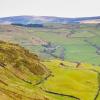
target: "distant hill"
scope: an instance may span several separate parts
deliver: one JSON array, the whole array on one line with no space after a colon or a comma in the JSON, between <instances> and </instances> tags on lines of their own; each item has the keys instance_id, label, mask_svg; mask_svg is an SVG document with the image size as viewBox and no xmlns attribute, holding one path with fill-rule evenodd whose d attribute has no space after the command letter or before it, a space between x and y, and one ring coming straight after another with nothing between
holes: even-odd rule
<instances>
[{"instance_id":1,"label":"distant hill","mask_svg":"<svg viewBox=\"0 0 100 100\"><path fill-rule=\"evenodd\" d=\"M52 23L59 23L63 24L70 23L84 23L85 20L86 22L87 23L95 23L95 21L95 19L97 24L98 23L100 23L100 21L97 21L98 20L100 20L100 16L92 17L86 17L72 18L57 17L42 16L11 16L13 17L8 17L0 18L0 24L25 24L23 25L32 24L37 24ZM94 21L92 21L93 19Z\"/></svg>"}]
</instances>

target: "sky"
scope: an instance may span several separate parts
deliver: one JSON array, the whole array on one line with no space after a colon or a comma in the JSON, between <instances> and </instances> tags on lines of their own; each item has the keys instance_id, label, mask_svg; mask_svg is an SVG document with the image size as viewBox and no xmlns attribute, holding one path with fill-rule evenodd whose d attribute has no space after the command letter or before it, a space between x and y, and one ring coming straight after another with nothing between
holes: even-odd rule
<instances>
[{"instance_id":1,"label":"sky","mask_svg":"<svg viewBox=\"0 0 100 100\"><path fill-rule=\"evenodd\" d=\"M67 17L85 17L96 16L100 16L100 0L0 0L0 17L15 16L23 15L27 15L44 16L50 16Z\"/></svg>"}]
</instances>

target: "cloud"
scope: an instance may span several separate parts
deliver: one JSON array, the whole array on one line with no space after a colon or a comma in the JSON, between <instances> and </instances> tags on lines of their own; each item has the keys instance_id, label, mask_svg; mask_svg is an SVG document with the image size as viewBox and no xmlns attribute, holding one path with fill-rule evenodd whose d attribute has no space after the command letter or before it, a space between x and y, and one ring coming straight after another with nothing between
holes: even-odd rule
<instances>
[{"instance_id":1,"label":"cloud","mask_svg":"<svg viewBox=\"0 0 100 100\"><path fill-rule=\"evenodd\" d=\"M23 15L30 15L47 16L53 16L70 17L74 17L91 16L95 16L100 15L100 11L99 10L100 8L99 3L100 5L100 0L0 0L0 17L6 16Z\"/></svg>"}]
</instances>

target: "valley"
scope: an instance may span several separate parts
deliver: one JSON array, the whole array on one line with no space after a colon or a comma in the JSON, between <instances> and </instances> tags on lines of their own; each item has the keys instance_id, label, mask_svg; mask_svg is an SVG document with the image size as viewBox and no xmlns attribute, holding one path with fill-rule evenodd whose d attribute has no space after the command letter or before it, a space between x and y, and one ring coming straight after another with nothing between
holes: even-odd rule
<instances>
[{"instance_id":1,"label":"valley","mask_svg":"<svg viewBox=\"0 0 100 100\"><path fill-rule=\"evenodd\" d=\"M61 18L41 16L42 17L22 16L14 17L0 18L0 100L100 100L100 25L97 21L100 19L99 17L83 18ZM92 23L95 19L97 23Z\"/></svg>"},{"instance_id":2,"label":"valley","mask_svg":"<svg viewBox=\"0 0 100 100\"><path fill-rule=\"evenodd\" d=\"M97 65L100 65L100 54L99 56L100 37L99 28L95 27L98 25L86 25L82 24L68 25L63 25L63 27L64 28L57 28L57 23L55 29L55 25L53 25L53 28L45 28L47 27L41 28L29 28L20 26L6 25L0 25L0 40L6 41L8 42L17 43L29 50L31 52L38 54L38 56L39 56L44 59L52 59L57 58L66 60L76 62L78 61L79 62L89 63ZM58 24L59 27L62 27L62 25L60 25ZM91 45L90 43L91 41Z\"/></svg>"}]
</instances>

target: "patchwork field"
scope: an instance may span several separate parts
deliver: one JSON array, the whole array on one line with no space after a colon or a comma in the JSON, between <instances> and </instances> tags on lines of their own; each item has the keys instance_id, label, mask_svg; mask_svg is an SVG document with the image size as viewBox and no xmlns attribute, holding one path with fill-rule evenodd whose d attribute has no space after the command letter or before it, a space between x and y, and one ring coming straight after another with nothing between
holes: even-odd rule
<instances>
[{"instance_id":1,"label":"patchwork field","mask_svg":"<svg viewBox=\"0 0 100 100\"><path fill-rule=\"evenodd\" d=\"M89 63L97 65L100 65L100 28L96 26L98 25L81 24L77 24L73 25L74 24L68 25L52 24L49 25L49 24L42 28L31 28L18 26L12 25L0 25L0 40L7 41L14 43L17 43L26 48L30 51L34 53L36 53L43 59L53 59L57 58L75 62L80 62Z\"/></svg>"}]
</instances>

